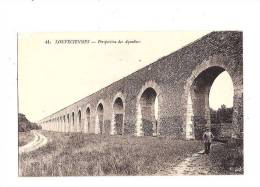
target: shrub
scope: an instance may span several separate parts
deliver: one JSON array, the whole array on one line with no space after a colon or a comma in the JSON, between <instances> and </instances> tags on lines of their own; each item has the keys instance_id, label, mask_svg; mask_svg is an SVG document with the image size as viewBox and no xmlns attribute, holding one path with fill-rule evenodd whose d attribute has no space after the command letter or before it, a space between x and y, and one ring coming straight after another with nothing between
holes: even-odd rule
<instances>
[{"instance_id":1,"label":"shrub","mask_svg":"<svg viewBox=\"0 0 260 187\"><path fill-rule=\"evenodd\" d=\"M39 125L37 123L33 123L28 120L24 114L20 113L18 115L18 132L26 132L32 130L40 130L41 128L41 126L37 126Z\"/></svg>"}]
</instances>

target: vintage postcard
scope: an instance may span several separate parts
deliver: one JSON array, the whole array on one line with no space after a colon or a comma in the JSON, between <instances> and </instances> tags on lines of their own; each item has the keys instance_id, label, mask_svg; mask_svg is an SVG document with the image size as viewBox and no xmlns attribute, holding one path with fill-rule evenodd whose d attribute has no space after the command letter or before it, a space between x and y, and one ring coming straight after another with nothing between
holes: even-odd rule
<instances>
[{"instance_id":1,"label":"vintage postcard","mask_svg":"<svg viewBox=\"0 0 260 187\"><path fill-rule=\"evenodd\" d=\"M243 31L183 31L153 32L21 32L17 33L18 61L18 101L19 105L18 124L18 160L19 176L141 176L244 175L243 120Z\"/></svg>"}]
</instances>

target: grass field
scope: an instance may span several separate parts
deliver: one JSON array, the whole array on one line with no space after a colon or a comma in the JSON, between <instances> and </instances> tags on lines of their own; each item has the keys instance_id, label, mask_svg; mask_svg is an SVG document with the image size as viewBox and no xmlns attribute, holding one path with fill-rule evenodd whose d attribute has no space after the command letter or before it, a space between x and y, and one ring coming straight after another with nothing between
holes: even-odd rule
<instances>
[{"instance_id":1,"label":"grass field","mask_svg":"<svg viewBox=\"0 0 260 187\"><path fill-rule=\"evenodd\" d=\"M18 146L22 146L28 143L33 140L34 136L30 131L26 132L19 132L18 135Z\"/></svg>"},{"instance_id":2,"label":"grass field","mask_svg":"<svg viewBox=\"0 0 260 187\"><path fill-rule=\"evenodd\" d=\"M240 144L235 144L229 141L230 142L228 142L224 144L219 144L215 146L214 147L211 152L210 157L209 157L213 166L215 170L217 170L219 174L224 175L233 175L242 174L244 173L243 148L243 144L239 145Z\"/></svg>"},{"instance_id":3,"label":"grass field","mask_svg":"<svg viewBox=\"0 0 260 187\"><path fill-rule=\"evenodd\" d=\"M109 175L152 175L166 168L170 165L177 164L182 160L190 155L203 149L202 143L198 141L192 141L176 140L170 137L145 137L123 136L112 136L90 135L78 133L60 133L41 131L50 141L47 145L31 153L24 153L19 156L19 160L20 176L76 176Z\"/></svg>"}]
</instances>

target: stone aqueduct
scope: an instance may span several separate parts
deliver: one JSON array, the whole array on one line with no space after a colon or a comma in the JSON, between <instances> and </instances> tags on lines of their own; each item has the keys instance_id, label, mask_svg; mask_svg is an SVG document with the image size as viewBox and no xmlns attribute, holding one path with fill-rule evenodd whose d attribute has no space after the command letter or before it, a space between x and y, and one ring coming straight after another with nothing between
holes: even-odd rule
<instances>
[{"instance_id":1,"label":"stone aqueduct","mask_svg":"<svg viewBox=\"0 0 260 187\"><path fill-rule=\"evenodd\" d=\"M232 79L234 88L233 105L233 118L232 127L234 134L242 135L243 129L243 56L242 33L235 31L227 31L223 32L213 32L186 46L167 56L163 57L155 62L106 87L43 119L39 123L44 130L64 132L78 132L102 134L118 134L123 135L130 134L139 136L146 135L171 135L180 138L194 138L194 134L192 130L194 127L193 123L194 117L200 117L205 123L205 125L210 125L209 108L209 91L214 80L222 71L227 71ZM157 104L158 111L154 111Z\"/></svg>"}]
</instances>

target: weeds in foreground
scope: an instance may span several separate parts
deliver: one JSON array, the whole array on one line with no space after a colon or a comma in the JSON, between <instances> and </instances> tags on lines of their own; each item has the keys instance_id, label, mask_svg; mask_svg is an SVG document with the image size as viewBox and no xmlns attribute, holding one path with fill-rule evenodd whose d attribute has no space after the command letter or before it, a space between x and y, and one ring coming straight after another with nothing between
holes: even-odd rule
<instances>
[{"instance_id":1,"label":"weeds in foreground","mask_svg":"<svg viewBox=\"0 0 260 187\"><path fill-rule=\"evenodd\" d=\"M223 174L243 174L244 170L243 159L243 143L238 141L235 141L235 142L231 139L224 144L220 144L212 149L212 152L210 156L210 159L214 166L218 169L218 173Z\"/></svg>"},{"instance_id":2,"label":"weeds in foreground","mask_svg":"<svg viewBox=\"0 0 260 187\"><path fill-rule=\"evenodd\" d=\"M41 131L47 137L50 142L45 146L33 152L23 154L19 156L20 176L72 176L129 175L153 175L159 171L167 169L170 165L176 165L185 158L203 149L203 143L199 141L191 141L177 140L171 137L145 137L123 136L110 136L90 135L79 133L60 133ZM212 164L219 174L243 174L243 149L242 144L236 144L229 142L224 144L218 144L213 148L209 158Z\"/></svg>"},{"instance_id":3,"label":"weeds in foreground","mask_svg":"<svg viewBox=\"0 0 260 187\"><path fill-rule=\"evenodd\" d=\"M193 153L202 149L202 143L197 141L192 141L176 140L170 137L162 137L158 138L152 137L115 136L88 135L79 133L66 133L44 132L43 130L44 135L48 137L50 143L43 147L33 152L27 154L23 154L19 156L20 172L22 176L82 176L105 175L151 175L166 168L170 165L179 163L180 161Z\"/></svg>"}]
</instances>

